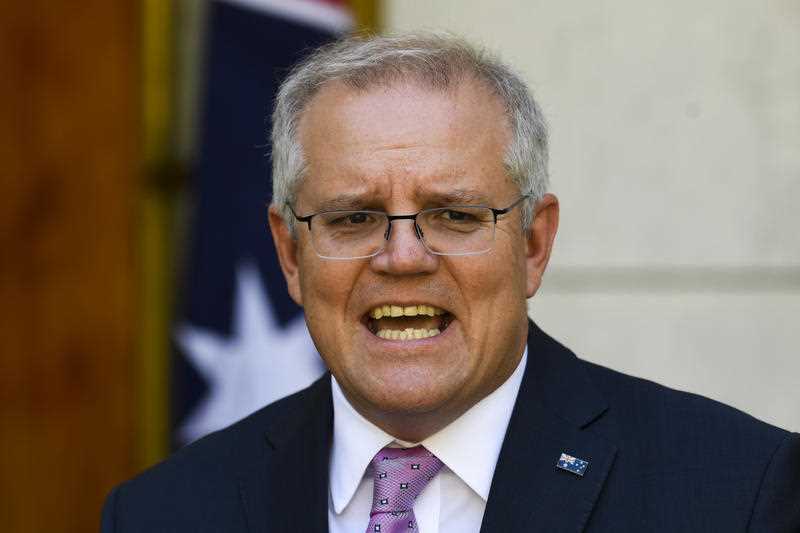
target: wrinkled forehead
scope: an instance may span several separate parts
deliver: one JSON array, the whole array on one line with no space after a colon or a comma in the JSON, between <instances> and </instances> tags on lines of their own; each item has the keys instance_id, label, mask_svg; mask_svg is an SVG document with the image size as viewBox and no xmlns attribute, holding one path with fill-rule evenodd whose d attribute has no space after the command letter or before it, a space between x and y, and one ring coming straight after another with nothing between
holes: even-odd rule
<instances>
[{"instance_id":1,"label":"wrinkled forehead","mask_svg":"<svg viewBox=\"0 0 800 533\"><path fill-rule=\"evenodd\" d=\"M502 102L481 85L465 83L442 90L412 83L358 89L340 83L328 85L318 93L303 113L298 134L305 164L304 175L297 193L310 189L316 197L346 197L351 199L337 203L352 205L352 198L389 198L401 192L406 196L421 200L450 194L451 199L474 203L480 200L488 200L493 188L500 186L506 173L504 161L511 135Z\"/></svg>"}]
</instances>

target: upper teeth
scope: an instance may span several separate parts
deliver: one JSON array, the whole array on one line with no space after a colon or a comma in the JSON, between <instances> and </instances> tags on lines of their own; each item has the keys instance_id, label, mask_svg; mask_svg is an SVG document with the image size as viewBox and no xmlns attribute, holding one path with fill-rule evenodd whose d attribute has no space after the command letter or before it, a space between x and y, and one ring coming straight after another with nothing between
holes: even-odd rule
<instances>
[{"instance_id":1,"label":"upper teeth","mask_svg":"<svg viewBox=\"0 0 800 533\"><path fill-rule=\"evenodd\" d=\"M376 307L371 310L369 314L372 319L379 319L383 317L389 317L412 316L424 315L431 316L445 314L444 310L436 307L424 304L406 306L392 305L385 305Z\"/></svg>"}]
</instances>

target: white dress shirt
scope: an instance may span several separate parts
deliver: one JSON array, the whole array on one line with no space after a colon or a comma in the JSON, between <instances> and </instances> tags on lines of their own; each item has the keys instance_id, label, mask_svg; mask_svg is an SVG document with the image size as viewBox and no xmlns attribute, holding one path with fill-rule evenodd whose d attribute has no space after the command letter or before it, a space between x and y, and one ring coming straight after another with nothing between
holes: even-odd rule
<instances>
[{"instance_id":1,"label":"white dress shirt","mask_svg":"<svg viewBox=\"0 0 800 533\"><path fill-rule=\"evenodd\" d=\"M496 464L523 375L527 357L527 347L516 369L503 384L449 425L420 443L442 461L445 465L418 497L414 509L420 533L458 532L462 533L479 532ZM373 492L372 458L384 447L393 443L406 447L417 445L394 438L361 416L346 399L335 378L331 377L334 414L333 442L330 469L329 530L332 533L360 533L365 531L369 521Z\"/></svg>"}]
</instances>

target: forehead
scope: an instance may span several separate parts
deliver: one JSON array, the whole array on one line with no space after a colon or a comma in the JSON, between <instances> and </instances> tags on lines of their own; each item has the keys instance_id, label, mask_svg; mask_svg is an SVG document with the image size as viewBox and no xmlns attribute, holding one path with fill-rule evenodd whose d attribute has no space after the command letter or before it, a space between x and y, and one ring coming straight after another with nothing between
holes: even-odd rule
<instances>
[{"instance_id":1,"label":"forehead","mask_svg":"<svg viewBox=\"0 0 800 533\"><path fill-rule=\"evenodd\" d=\"M411 83L355 89L338 82L327 85L315 96L301 117L298 132L306 163L306 173L297 196L316 198L346 195L389 197L399 194L398 190L412 191L417 195L446 193L452 189L487 195L499 186L510 182L503 163L505 152L511 137L504 109L499 99L480 84L466 80L448 89L435 89Z\"/></svg>"}]
</instances>

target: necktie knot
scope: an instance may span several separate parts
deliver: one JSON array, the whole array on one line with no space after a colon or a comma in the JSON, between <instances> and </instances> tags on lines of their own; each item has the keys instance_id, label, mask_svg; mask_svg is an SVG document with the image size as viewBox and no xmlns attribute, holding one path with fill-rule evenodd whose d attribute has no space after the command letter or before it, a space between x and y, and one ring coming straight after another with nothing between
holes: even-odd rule
<instances>
[{"instance_id":1,"label":"necktie knot","mask_svg":"<svg viewBox=\"0 0 800 533\"><path fill-rule=\"evenodd\" d=\"M402 531L409 533L417 531L416 521L413 512L414 501L442 467L444 463L422 446L411 448L383 448L373 459L374 480L373 503L367 532L393 533Z\"/></svg>"}]
</instances>

